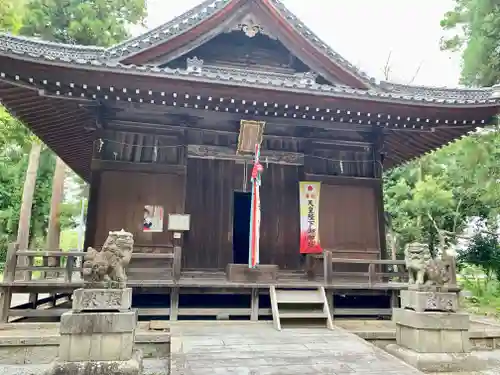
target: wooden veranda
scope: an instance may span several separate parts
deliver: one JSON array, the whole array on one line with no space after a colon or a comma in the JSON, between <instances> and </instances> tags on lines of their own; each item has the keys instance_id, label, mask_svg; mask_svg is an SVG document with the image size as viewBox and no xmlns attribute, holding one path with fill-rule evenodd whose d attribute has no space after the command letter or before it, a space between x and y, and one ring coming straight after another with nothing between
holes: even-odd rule
<instances>
[{"instance_id":1,"label":"wooden veranda","mask_svg":"<svg viewBox=\"0 0 500 375\"><path fill-rule=\"evenodd\" d=\"M272 315L272 307L264 308L259 307L259 296L269 295L270 288L294 289L325 288L331 311L333 316L390 316L392 307L398 306L399 291L408 287L404 260L375 260L340 258L332 258L332 250L325 250L322 255L310 255L306 261L308 264L305 271L279 271L275 280L267 280L236 282L228 280L227 272L214 270L183 270L180 265L181 249L177 246L171 253L167 253L156 259L168 259L171 265L170 272L165 268L165 273L159 277L145 280L130 278L127 285L139 293L150 294L161 294L166 296L168 307L146 308L137 306L140 317L167 317L171 320L177 320L179 316L216 317L245 317L254 320ZM9 250L3 282L1 282L0 321L5 322L12 317L22 317L37 318L58 317L65 312L69 311L69 307L56 307L57 299L69 297L74 289L83 287L84 283L80 277L81 267L76 267L77 261L86 254L80 251L40 251L20 250L13 244ZM228 307L196 308L179 306L179 295L200 294L241 294L250 296L249 307ZM384 295L390 297L390 305L384 308L335 308L333 301L334 294L353 294ZM11 297L13 293L30 293L30 302L22 306L11 308ZM38 294L51 293L53 306L49 309L36 309L41 303L47 303L46 299L38 300ZM349 265L358 267L358 271L335 271L335 265ZM48 267L46 261L50 256L59 259L60 267ZM153 254L133 253L133 259L150 259ZM19 257L27 257L29 266L17 266ZM449 289L459 291L454 276ZM453 260L449 259L452 265L450 271L453 277L455 273ZM132 267L127 271L132 274L138 270ZM51 278L47 278L48 272L57 274ZM36 273L39 277L33 278Z\"/></svg>"}]
</instances>

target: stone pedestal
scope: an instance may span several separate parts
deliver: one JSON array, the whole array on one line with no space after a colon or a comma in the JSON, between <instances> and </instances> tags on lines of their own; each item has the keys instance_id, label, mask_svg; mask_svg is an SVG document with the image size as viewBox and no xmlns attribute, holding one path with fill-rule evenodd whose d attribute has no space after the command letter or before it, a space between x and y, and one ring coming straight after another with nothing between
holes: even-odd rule
<instances>
[{"instance_id":1,"label":"stone pedestal","mask_svg":"<svg viewBox=\"0 0 500 375\"><path fill-rule=\"evenodd\" d=\"M135 330L137 323L137 313L130 310L132 293L131 289L79 289L74 292L73 307L72 311L63 314L61 318L59 356L50 371L51 375L81 375L87 374L112 375L118 374L137 375L142 374L142 352L134 350Z\"/></svg>"},{"instance_id":2,"label":"stone pedestal","mask_svg":"<svg viewBox=\"0 0 500 375\"><path fill-rule=\"evenodd\" d=\"M73 300L72 311L76 312L89 311L87 312L110 311L130 311L132 300L132 288L125 288L123 289L78 289L73 292Z\"/></svg>"},{"instance_id":3,"label":"stone pedestal","mask_svg":"<svg viewBox=\"0 0 500 375\"><path fill-rule=\"evenodd\" d=\"M470 354L471 348L469 337L470 320L468 314L458 313L458 298L457 293L411 290L401 292L401 308L393 308L393 320L396 325L396 344L389 345L386 349L392 354L398 357L422 371L434 372L478 371L481 367L481 363Z\"/></svg>"},{"instance_id":4,"label":"stone pedestal","mask_svg":"<svg viewBox=\"0 0 500 375\"><path fill-rule=\"evenodd\" d=\"M406 290L402 290L400 294L401 303L401 307L419 312L429 311L458 312L458 294L456 293L433 291Z\"/></svg>"},{"instance_id":5,"label":"stone pedestal","mask_svg":"<svg viewBox=\"0 0 500 375\"><path fill-rule=\"evenodd\" d=\"M420 353L468 353L471 349L469 339L469 315L460 313L432 312L420 312L404 309L393 309L393 320L396 324L396 340L399 345Z\"/></svg>"}]
</instances>

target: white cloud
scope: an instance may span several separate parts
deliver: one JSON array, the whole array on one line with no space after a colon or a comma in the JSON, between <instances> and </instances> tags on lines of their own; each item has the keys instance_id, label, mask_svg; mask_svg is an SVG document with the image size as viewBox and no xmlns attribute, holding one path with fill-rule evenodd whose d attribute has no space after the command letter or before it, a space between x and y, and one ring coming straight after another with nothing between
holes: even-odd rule
<instances>
[{"instance_id":1,"label":"white cloud","mask_svg":"<svg viewBox=\"0 0 500 375\"><path fill-rule=\"evenodd\" d=\"M284 0L285 5L337 52L369 74L383 80L382 71L388 56L391 52L391 80L408 84L421 64L420 70L413 84L440 86L457 86L460 69L460 56L439 51L439 40L443 34L439 22L445 12L453 8L453 0L306 0ZM168 1L164 0L148 0L148 28L153 28L177 16L199 4L201 0Z\"/></svg>"}]
</instances>

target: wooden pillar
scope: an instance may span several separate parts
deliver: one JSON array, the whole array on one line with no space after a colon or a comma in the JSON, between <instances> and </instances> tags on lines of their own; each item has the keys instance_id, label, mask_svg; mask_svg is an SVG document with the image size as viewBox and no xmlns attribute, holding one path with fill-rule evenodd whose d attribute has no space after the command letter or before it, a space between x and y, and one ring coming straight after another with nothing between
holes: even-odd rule
<instances>
[{"instance_id":1,"label":"wooden pillar","mask_svg":"<svg viewBox=\"0 0 500 375\"><path fill-rule=\"evenodd\" d=\"M59 220L60 214L60 210L63 199L64 191L64 186L66 167L65 163L58 157L56 157L56 163L52 183L52 191L49 218L46 247L48 251L59 251L60 247L60 224ZM61 257L48 257L48 267L59 267L61 262ZM47 278L55 278L59 277L59 272L47 272Z\"/></svg>"},{"instance_id":2,"label":"wooden pillar","mask_svg":"<svg viewBox=\"0 0 500 375\"><path fill-rule=\"evenodd\" d=\"M333 258L332 253L331 251L326 250L323 255L324 269L324 281L325 285L330 285L333 281L332 259Z\"/></svg>"},{"instance_id":3,"label":"wooden pillar","mask_svg":"<svg viewBox=\"0 0 500 375\"><path fill-rule=\"evenodd\" d=\"M99 192L101 180L101 176L100 172L96 171L92 171L88 204L86 220L86 227L84 243L84 251L90 246L95 246L95 237L97 229L98 205Z\"/></svg>"},{"instance_id":4,"label":"wooden pillar","mask_svg":"<svg viewBox=\"0 0 500 375\"><path fill-rule=\"evenodd\" d=\"M4 282L13 282L15 279L15 271L17 264L17 256L16 254L19 248L18 243L9 245L5 264L4 275ZM9 311L11 306L12 298L12 289L9 285L0 289L0 323L4 323L8 321Z\"/></svg>"},{"instance_id":5,"label":"wooden pillar","mask_svg":"<svg viewBox=\"0 0 500 375\"><path fill-rule=\"evenodd\" d=\"M8 322L9 312L12 299L12 291L11 287L3 287L0 291L0 323L4 323Z\"/></svg>"},{"instance_id":6,"label":"wooden pillar","mask_svg":"<svg viewBox=\"0 0 500 375\"><path fill-rule=\"evenodd\" d=\"M171 289L170 300L170 320L175 322L178 318L179 300L179 287L175 287Z\"/></svg>"},{"instance_id":7,"label":"wooden pillar","mask_svg":"<svg viewBox=\"0 0 500 375\"><path fill-rule=\"evenodd\" d=\"M30 228L32 208L36 184L37 175L42 147L42 143L35 141L32 142L23 190L17 237L17 242L21 250L28 250L30 233ZM27 266L27 258L23 257L18 257L19 265L23 266ZM27 277L28 273L27 272L17 274L17 278L20 279Z\"/></svg>"},{"instance_id":8,"label":"wooden pillar","mask_svg":"<svg viewBox=\"0 0 500 375\"><path fill-rule=\"evenodd\" d=\"M375 187L375 193L374 195L376 200L377 216L378 227L379 237L379 243L381 254L381 259L388 259L390 258L387 253L386 232L386 228L384 211L383 192L383 186L382 179L380 179L379 185Z\"/></svg>"},{"instance_id":9,"label":"wooden pillar","mask_svg":"<svg viewBox=\"0 0 500 375\"><path fill-rule=\"evenodd\" d=\"M181 277L181 273L182 253L182 248L176 244L175 246L174 244L174 254L172 270L172 274L173 280L178 281L179 281Z\"/></svg>"},{"instance_id":10,"label":"wooden pillar","mask_svg":"<svg viewBox=\"0 0 500 375\"><path fill-rule=\"evenodd\" d=\"M387 252L386 235L386 231L383 196L383 183L382 179L383 167L382 162L383 164L382 152L384 144L384 135L383 130L380 126L374 125L371 134L373 144L372 151L372 155L374 162L374 178L379 179L379 184L375 187L374 194L376 200L379 241L381 259L389 259Z\"/></svg>"},{"instance_id":11,"label":"wooden pillar","mask_svg":"<svg viewBox=\"0 0 500 375\"><path fill-rule=\"evenodd\" d=\"M258 321L259 319L259 289L257 288L252 288L251 293L251 320L254 321Z\"/></svg>"},{"instance_id":12,"label":"wooden pillar","mask_svg":"<svg viewBox=\"0 0 500 375\"><path fill-rule=\"evenodd\" d=\"M390 298L391 304L391 308L398 308L400 307L399 298L399 291L397 290L392 290L391 293L391 300Z\"/></svg>"},{"instance_id":13,"label":"wooden pillar","mask_svg":"<svg viewBox=\"0 0 500 375\"><path fill-rule=\"evenodd\" d=\"M326 292L327 304L328 302L329 310L332 318L333 320L335 316L334 309L334 291L325 288Z\"/></svg>"}]
</instances>

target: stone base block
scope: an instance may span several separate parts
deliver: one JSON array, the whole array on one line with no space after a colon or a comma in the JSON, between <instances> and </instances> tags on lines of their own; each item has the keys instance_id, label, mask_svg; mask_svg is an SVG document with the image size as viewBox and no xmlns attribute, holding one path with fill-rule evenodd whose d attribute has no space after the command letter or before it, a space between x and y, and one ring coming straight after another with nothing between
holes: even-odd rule
<instances>
[{"instance_id":1,"label":"stone base block","mask_svg":"<svg viewBox=\"0 0 500 375\"><path fill-rule=\"evenodd\" d=\"M420 353L448 353L452 352L461 353L467 353L471 351L471 348L468 331L434 330L416 329L414 328L396 325L396 342L402 346Z\"/></svg>"},{"instance_id":2,"label":"stone base block","mask_svg":"<svg viewBox=\"0 0 500 375\"><path fill-rule=\"evenodd\" d=\"M126 311L130 310L132 302L132 288L116 289L82 289L76 289L73 293L73 303L72 308L74 312L91 311Z\"/></svg>"},{"instance_id":3,"label":"stone base block","mask_svg":"<svg viewBox=\"0 0 500 375\"><path fill-rule=\"evenodd\" d=\"M420 353L466 353L471 351L471 346L469 336L469 327L470 323L468 314L449 313L437 312L416 312L411 310L399 309L393 309L393 320L396 324L396 341L398 345Z\"/></svg>"},{"instance_id":4,"label":"stone base block","mask_svg":"<svg viewBox=\"0 0 500 375\"><path fill-rule=\"evenodd\" d=\"M390 344L384 348L389 353L402 360L412 366L423 372L429 373L442 372L450 373L461 372L473 372L485 370L488 362L477 357L472 353L419 353L396 344Z\"/></svg>"},{"instance_id":5,"label":"stone base block","mask_svg":"<svg viewBox=\"0 0 500 375\"><path fill-rule=\"evenodd\" d=\"M418 312L431 311L435 311L454 312L458 310L458 294L451 292L424 291L412 290L402 290L400 294L402 308L407 308L412 309Z\"/></svg>"},{"instance_id":6,"label":"stone base block","mask_svg":"<svg viewBox=\"0 0 500 375\"><path fill-rule=\"evenodd\" d=\"M70 362L66 362L60 359L56 360L51 367L44 375L90 375L141 375L143 371L143 361L142 352L138 350L135 350L131 359L124 361L90 361Z\"/></svg>"},{"instance_id":7,"label":"stone base block","mask_svg":"<svg viewBox=\"0 0 500 375\"><path fill-rule=\"evenodd\" d=\"M229 281L234 282L273 282L277 280L277 276L279 268L277 265L259 265L255 268L249 268L248 265L242 264L228 264L226 268L226 276Z\"/></svg>"},{"instance_id":8,"label":"stone base block","mask_svg":"<svg viewBox=\"0 0 500 375\"><path fill-rule=\"evenodd\" d=\"M83 334L106 333L131 333L136 329L137 323L137 311L92 313L88 312L77 313L70 311L65 313L61 316L60 329L60 334Z\"/></svg>"},{"instance_id":9,"label":"stone base block","mask_svg":"<svg viewBox=\"0 0 500 375\"><path fill-rule=\"evenodd\" d=\"M105 333L83 334L61 334L59 350L59 358L63 361L69 362L84 361L126 361L132 358L135 336L135 332L126 332L124 333Z\"/></svg>"},{"instance_id":10,"label":"stone base block","mask_svg":"<svg viewBox=\"0 0 500 375\"><path fill-rule=\"evenodd\" d=\"M393 316L392 320L397 324L403 325L409 327L421 329L448 330L468 330L470 327L470 319L469 314L465 313L439 312L418 312L411 310L400 308L393 308Z\"/></svg>"}]
</instances>

